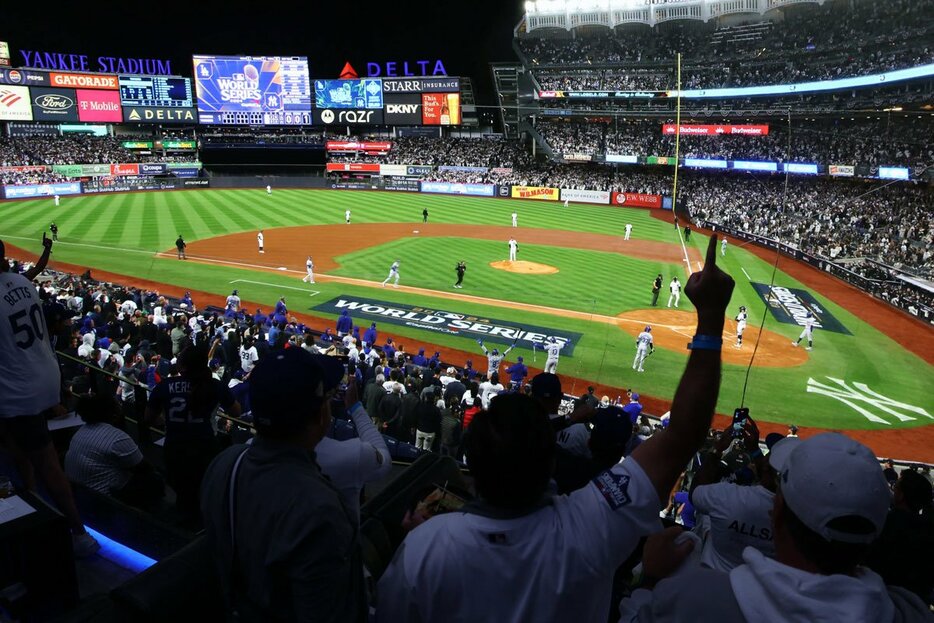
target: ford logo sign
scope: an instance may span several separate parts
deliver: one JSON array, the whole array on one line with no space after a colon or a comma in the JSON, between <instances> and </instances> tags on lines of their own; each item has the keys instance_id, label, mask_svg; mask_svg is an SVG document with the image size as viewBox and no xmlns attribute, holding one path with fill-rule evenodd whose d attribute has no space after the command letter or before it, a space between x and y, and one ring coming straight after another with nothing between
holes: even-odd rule
<instances>
[{"instance_id":1,"label":"ford logo sign","mask_svg":"<svg viewBox=\"0 0 934 623\"><path fill-rule=\"evenodd\" d=\"M43 94L34 98L34 104L38 107L46 111L59 110L66 110L74 106L74 101L67 96L54 94Z\"/></svg>"}]
</instances>

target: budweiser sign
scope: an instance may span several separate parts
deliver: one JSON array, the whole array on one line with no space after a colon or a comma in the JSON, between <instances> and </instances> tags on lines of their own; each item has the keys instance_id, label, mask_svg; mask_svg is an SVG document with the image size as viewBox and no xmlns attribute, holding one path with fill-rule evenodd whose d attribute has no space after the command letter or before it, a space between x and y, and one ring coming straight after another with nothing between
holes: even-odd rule
<instances>
[{"instance_id":1,"label":"budweiser sign","mask_svg":"<svg viewBox=\"0 0 934 623\"><path fill-rule=\"evenodd\" d=\"M768 135L769 131L769 125L737 125L725 124L713 125L681 124L680 129L680 135L714 136L721 135L737 135L760 136ZM663 135L672 135L676 134L676 124L664 124L662 128Z\"/></svg>"}]
</instances>

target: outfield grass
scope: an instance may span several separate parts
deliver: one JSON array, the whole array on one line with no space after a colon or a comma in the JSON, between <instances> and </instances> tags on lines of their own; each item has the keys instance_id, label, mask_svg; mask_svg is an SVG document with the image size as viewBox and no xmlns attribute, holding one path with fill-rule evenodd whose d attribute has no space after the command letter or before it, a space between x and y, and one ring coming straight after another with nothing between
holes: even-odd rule
<instances>
[{"instance_id":1,"label":"outfield grass","mask_svg":"<svg viewBox=\"0 0 934 623\"><path fill-rule=\"evenodd\" d=\"M189 241L262 228L343 222L344 209L352 209L354 223L421 222L422 207L428 207L432 223L471 223L509 226L512 210L518 211L520 227L541 227L576 232L621 232L626 222L634 224L633 238L678 243L673 226L651 217L648 211L604 206L564 206L541 202L383 193L294 190L274 190L272 197L260 190L203 190L64 197L59 209L48 199L0 203L0 236L17 245L38 250L38 240L53 219L58 224L62 243L55 247L54 259L222 295L229 293L232 280L259 281L237 285L244 299L270 304L286 293L293 311L307 311L317 303L343 294L450 309L453 301L396 291L319 281L316 298L291 289L302 284L293 276L156 258L153 252L172 248L179 232ZM654 263L603 252L522 245L520 258L557 266L562 271L554 275L521 276L491 269L487 262L505 258L505 244L480 239L409 239L343 256L337 273L381 281L385 276L387 252L403 258L402 283L451 292L454 254L469 256L470 266L462 293L605 314L647 307L651 279L656 273L684 275L682 265ZM852 407L826 396L806 392L809 378L830 385L830 377L867 385L869 389L934 414L930 387L934 386L934 368L867 324L814 292L816 297L852 332L851 336L818 331L809 363L791 369L753 368L745 403L763 420L835 428L900 428L934 423L923 414L897 407L900 418L866 401L852 402L889 423L872 422ZM459 312L559 327L584 334L572 357L563 357L558 372L613 386L628 387L659 397L671 397L685 361L684 353L660 350L647 362L646 373L637 375L631 370L633 338L615 326L458 301ZM731 245L719 262L738 282L729 311L732 315L741 303L749 307L751 326L760 324L765 307L748 280L769 283L772 266L744 249ZM476 352L477 348L471 339L388 325L382 328L418 343L431 343ZM744 368L726 365L718 410L729 413L741 401ZM778 323L769 315L764 326L792 340L801 332L797 326ZM779 270L776 284L804 288ZM688 244L703 251L707 238L696 234ZM518 351L530 360L532 351Z\"/></svg>"}]
</instances>

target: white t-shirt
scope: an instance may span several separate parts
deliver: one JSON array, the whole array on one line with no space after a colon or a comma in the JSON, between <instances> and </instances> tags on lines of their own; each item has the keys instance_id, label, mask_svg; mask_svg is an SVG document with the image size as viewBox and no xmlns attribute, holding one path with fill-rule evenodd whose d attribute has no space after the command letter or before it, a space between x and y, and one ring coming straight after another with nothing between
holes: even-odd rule
<instances>
[{"instance_id":1,"label":"white t-shirt","mask_svg":"<svg viewBox=\"0 0 934 623\"><path fill-rule=\"evenodd\" d=\"M245 373L250 372L253 368L258 360L258 352L255 346L252 346L248 349L241 346L239 351L241 363L241 367Z\"/></svg>"},{"instance_id":2,"label":"white t-shirt","mask_svg":"<svg viewBox=\"0 0 934 623\"><path fill-rule=\"evenodd\" d=\"M478 386L483 408L488 410L490 400L500 393L504 391L504 386L500 383L494 384L490 381L485 381Z\"/></svg>"},{"instance_id":3,"label":"white t-shirt","mask_svg":"<svg viewBox=\"0 0 934 623\"><path fill-rule=\"evenodd\" d=\"M697 486L691 497L696 512L708 516L710 520L710 535L705 544L701 559L706 566L723 571L729 571L743 563L742 551L750 545L771 558L775 556L770 513L773 506L774 494L762 486L742 486L730 483Z\"/></svg>"},{"instance_id":4,"label":"white t-shirt","mask_svg":"<svg viewBox=\"0 0 934 623\"><path fill-rule=\"evenodd\" d=\"M30 280L16 273L6 272L0 274L0 418L4 418L38 414L60 402L60 373L57 360L49 340L49 333L36 287Z\"/></svg>"},{"instance_id":5,"label":"white t-shirt","mask_svg":"<svg viewBox=\"0 0 934 623\"><path fill-rule=\"evenodd\" d=\"M119 309L123 313L127 315L133 315L137 309L137 305L132 299L128 299L123 301Z\"/></svg>"},{"instance_id":6,"label":"white t-shirt","mask_svg":"<svg viewBox=\"0 0 934 623\"><path fill-rule=\"evenodd\" d=\"M498 519L458 511L433 517L408 534L379 583L379 594L389 596L378 604L377 621L443 621L452 623L494 620L498 623L538 621L604 621L608 619L614 570L631 554L641 537L660 530L659 499L651 482L636 461L629 458L570 495L553 497L553 503L520 518Z\"/></svg>"}]
</instances>

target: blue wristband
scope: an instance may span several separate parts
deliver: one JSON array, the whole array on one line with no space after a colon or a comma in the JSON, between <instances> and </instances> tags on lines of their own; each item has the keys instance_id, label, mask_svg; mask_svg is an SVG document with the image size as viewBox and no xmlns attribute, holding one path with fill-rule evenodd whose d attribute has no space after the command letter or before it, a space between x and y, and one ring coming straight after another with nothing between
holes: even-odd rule
<instances>
[{"instance_id":1,"label":"blue wristband","mask_svg":"<svg viewBox=\"0 0 934 623\"><path fill-rule=\"evenodd\" d=\"M690 350L699 350L722 351L722 338L716 336L702 335L695 335L692 340L686 347Z\"/></svg>"}]
</instances>

